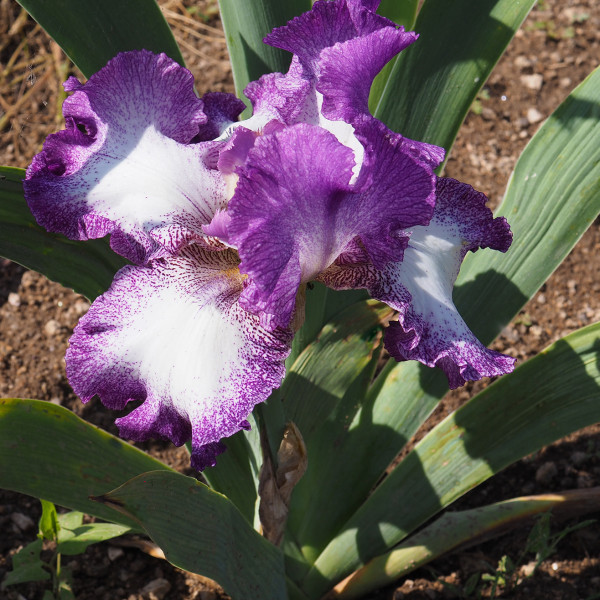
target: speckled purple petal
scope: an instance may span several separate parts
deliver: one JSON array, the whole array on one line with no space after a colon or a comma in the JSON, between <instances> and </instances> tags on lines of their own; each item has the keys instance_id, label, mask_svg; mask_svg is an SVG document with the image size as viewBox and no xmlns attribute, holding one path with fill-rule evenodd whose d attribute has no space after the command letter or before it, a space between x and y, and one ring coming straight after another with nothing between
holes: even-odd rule
<instances>
[{"instance_id":1,"label":"speckled purple petal","mask_svg":"<svg viewBox=\"0 0 600 600\"><path fill-rule=\"evenodd\" d=\"M244 280L237 267L237 254L230 250L216 252L189 245L178 257L154 261L152 267L130 266L119 271L109 291L95 301L74 331L66 357L68 378L74 390L84 402L97 395L106 406L113 409L122 409L131 401L142 401L128 416L117 420L121 435L127 439L143 440L153 437L170 439L176 446L192 439L192 465L200 469L212 464L221 447L219 441L247 427L246 419L256 404L265 400L273 388L278 387L284 375L284 364L291 342L291 332L284 330L268 332L260 327L257 317L244 311L238 303Z\"/></svg>"},{"instance_id":2,"label":"speckled purple petal","mask_svg":"<svg viewBox=\"0 0 600 600\"><path fill-rule=\"evenodd\" d=\"M433 209L434 177L430 169L403 152L396 139L387 137L385 127L372 127L364 139L368 155L355 185L351 185L354 155L351 149L339 143L333 135L319 127L300 124L272 135L259 137L243 168L239 170L240 178L234 195L229 204L229 243L237 247L242 261L239 269L249 275L249 282L240 300L245 308L262 316L264 326L287 326L292 316L299 285L312 279L331 264L354 238L359 237L372 260L377 266L401 258L407 239L395 234L398 229L429 222Z\"/></svg>"},{"instance_id":3,"label":"speckled purple petal","mask_svg":"<svg viewBox=\"0 0 600 600\"><path fill-rule=\"evenodd\" d=\"M118 55L84 85L71 78L64 87L74 93L64 102L66 129L47 138L42 152L35 157L27 172L24 188L29 205L39 223L47 229L75 239L90 239L113 233L112 248L135 262L141 262L175 251L189 241L202 237L201 225L209 223L216 211L225 207L225 183L219 173L204 165L204 158L215 143L188 145L207 121L202 102L194 95L192 75L166 56L139 50Z\"/></svg>"},{"instance_id":4,"label":"speckled purple petal","mask_svg":"<svg viewBox=\"0 0 600 600\"><path fill-rule=\"evenodd\" d=\"M318 0L309 11L291 20L284 26L275 29L263 39L265 43L288 51L297 56L310 77L316 76L318 72L317 62L323 49L354 38L368 35L373 32L386 27L397 27L392 21L378 15L374 11L379 3L371 0L336 0L330 1Z\"/></svg>"},{"instance_id":5,"label":"speckled purple petal","mask_svg":"<svg viewBox=\"0 0 600 600\"><path fill-rule=\"evenodd\" d=\"M200 126L198 134L194 137L193 142L212 140L220 136L229 126L235 122L246 107L243 101L231 94L218 92L210 92L202 95L203 110L207 117L207 122Z\"/></svg>"},{"instance_id":6,"label":"speckled purple petal","mask_svg":"<svg viewBox=\"0 0 600 600\"><path fill-rule=\"evenodd\" d=\"M383 270L376 270L359 248L345 255L345 261L339 261L319 277L322 282L335 288L366 287L373 296L399 311L399 319L386 330L385 345L390 354L398 360L417 360L428 366L442 368L446 374L451 388L455 388L470 380L499 375L513 371L514 359L484 347L475 337L461 318L452 301L452 289L466 252L488 247L504 252L509 248L512 237L505 218L493 218L491 211L485 206L486 198L470 186L451 179L439 178L436 187L437 198L434 216L428 226L414 228L402 261L388 264Z\"/></svg>"},{"instance_id":7,"label":"speckled purple petal","mask_svg":"<svg viewBox=\"0 0 600 600\"><path fill-rule=\"evenodd\" d=\"M417 39L417 34L392 26L388 26L364 36L349 40L324 49L321 53L319 61L320 73L316 89L323 94L322 113L329 120L343 120L351 123L359 114L369 114L368 101L370 89L374 78L389 60Z\"/></svg>"},{"instance_id":8,"label":"speckled purple petal","mask_svg":"<svg viewBox=\"0 0 600 600\"><path fill-rule=\"evenodd\" d=\"M243 93L252 101L253 111L253 116L244 122L244 126L255 131L259 130L271 120L276 119L285 124L290 125L300 122L312 122L316 119L318 111L313 99L314 93L314 85L304 77L302 68L294 58L287 74L271 73L262 76L259 80L249 83Z\"/></svg>"}]
</instances>

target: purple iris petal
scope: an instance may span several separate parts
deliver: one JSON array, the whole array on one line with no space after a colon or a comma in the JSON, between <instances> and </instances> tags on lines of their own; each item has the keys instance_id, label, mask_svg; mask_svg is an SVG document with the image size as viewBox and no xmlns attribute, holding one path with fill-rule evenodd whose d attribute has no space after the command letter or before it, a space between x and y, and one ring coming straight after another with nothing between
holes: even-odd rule
<instances>
[{"instance_id":1,"label":"purple iris petal","mask_svg":"<svg viewBox=\"0 0 600 600\"><path fill-rule=\"evenodd\" d=\"M399 311L399 319L386 330L386 347L397 360L413 359L444 369L453 388L469 379L511 371L514 360L484 348L469 331L452 304L452 288L465 253L483 246L506 251L511 235L504 219L493 219L482 195L458 181L435 178L432 171L444 158L443 148L403 138L368 113L368 95L374 77L386 62L417 38L375 13L379 0L318 0L312 10L273 31L264 41L294 53L288 74L268 74L246 88L255 113L248 121L236 122L245 105L226 93L195 96L191 74L165 56L143 51L120 54L83 85L71 77L64 88L73 93L64 104L66 129L49 137L27 172L24 193L40 225L78 240L110 235L113 249L139 265L119 270L111 288L95 301L74 332L67 355L67 376L84 402L96 395L110 408L122 409L132 400L140 404L117 422L122 435L131 439L168 438L178 445L192 439L192 465L200 469L213 464L225 447L220 440L248 427L247 415L281 383L294 329L303 318L303 284L315 278L335 288L363 287Z\"/></svg>"},{"instance_id":2,"label":"purple iris petal","mask_svg":"<svg viewBox=\"0 0 600 600\"><path fill-rule=\"evenodd\" d=\"M368 101L370 89L374 78L390 59L416 40L418 36L412 32L405 32L403 28L398 29L389 26L367 35L346 41L324 49L319 57L320 73L317 88L323 95L322 113L329 120L343 120L351 123L359 114L369 114Z\"/></svg>"},{"instance_id":3,"label":"purple iris petal","mask_svg":"<svg viewBox=\"0 0 600 600\"><path fill-rule=\"evenodd\" d=\"M286 25L275 29L263 39L265 43L288 51L297 56L310 77L315 76L318 70L317 61L322 50L335 45L336 43L367 35L386 27L396 28L396 24L374 13L379 3L371 0L336 0L332 1L318 0L311 10L293 19Z\"/></svg>"},{"instance_id":4,"label":"purple iris petal","mask_svg":"<svg viewBox=\"0 0 600 600\"><path fill-rule=\"evenodd\" d=\"M239 99L231 94L218 92L210 92L203 95L202 99L203 105L203 110L207 117L207 122L201 126L193 141L209 141L219 137L228 126L235 122L246 107L244 103Z\"/></svg>"},{"instance_id":5,"label":"purple iris petal","mask_svg":"<svg viewBox=\"0 0 600 600\"><path fill-rule=\"evenodd\" d=\"M366 157L355 185L351 185L354 154L330 133L318 127L300 124L272 135L259 137L240 173L240 179L228 207L231 220L228 226L229 242L238 248L241 260L240 270L249 275L249 282L239 302L247 309L261 315L266 326L287 326L291 319L299 285L312 279L331 264L356 237L360 239L373 263L381 267L391 260L400 260L407 238L397 234L398 230L418 224L427 224L433 211L434 177L429 169L404 152L398 139L387 136L385 126L374 127L362 138L367 148Z\"/></svg>"},{"instance_id":6,"label":"purple iris petal","mask_svg":"<svg viewBox=\"0 0 600 600\"><path fill-rule=\"evenodd\" d=\"M429 225L413 228L402 262L391 263L381 270L374 268L366 254L355 248L353 252L347 253L318 279L337 289L366 287L373 296L399 311L399 319L386 330L385 343L390 354L398 360L417 360L428 366L438 366L445 371L452 389L462 385L468 380L477 380L484 376L495 376L513 371L514 359L485 348L475 337L461 318L452 301L452 289L466 252L484 248L492 248L504 252L509 248L512 237L505 218L494 219L490 210L485 206L486 197L469 186L452 179L439 178L437 183L435 212Z\"/></svg>"},{"instance_id":7,"label":"purple iris petal","mask_svg":"<svg viewBox=\"0 0 600 600\"><path fill-rule=\"evenodd\" d=\"M230 250L215 252L192 246L182 251L178 257L155 261L152 267L126 266L117 275L109 291L95 301L74 331L66 357L68 378L73 388L85 403L97 394L106 406L113 409L123 409L130 400L143 402L127 416L117 420L121 436L140 441L152 437L167 438L177 445L192 439L192 464L198 469L214 463L214 444L248 426L246 419L257 403L264 401L284 376L284 361L289 351L292 333L287 330L266 331L259 326L257 317L242 310L237 302L243 286L243 276L239 273L236 253Z\"/></svg>"},{"instance_id":8,"label":"purple iris petal","mask_svg":"<svg viewBox=\"0 0 600 600\"><path fill-rule=\"evenodd\" d=\"M264 75L257 81L250 82L243 92L252 101L253 111L253 117L244 123L246 127L256 130L272 119L277 119L286 125L290 125L300 122L313 122L317 117L317 110L311 101L311 91L314 86L303 76L302 69L294 58L287 74L271 73Z\"/></svg>"},{"instance_id":9,"label":"purple iris petal","mask_svg":"<svg viewBox=\"0 0 600 600\"><path fill-rule=\"evenodd\" d=\"M166 56L141 51L120 54L83 85L71 78L65 87L74 93L63 103L67 129L49 137L29 168L24 186L29 205L39 223L49 230L61 233L73 239L97 238L112 232L112 248L132 261L142 263L175 251L186 243L203 238L201 226L210 222L216 212L226 207L226 186L220 174L206 166L205 159L213 149L215 142L191 145L189 141L197 135L201 127L209 127L202 103L194 94L192 75Z\"/></svg>"}]
</instances>

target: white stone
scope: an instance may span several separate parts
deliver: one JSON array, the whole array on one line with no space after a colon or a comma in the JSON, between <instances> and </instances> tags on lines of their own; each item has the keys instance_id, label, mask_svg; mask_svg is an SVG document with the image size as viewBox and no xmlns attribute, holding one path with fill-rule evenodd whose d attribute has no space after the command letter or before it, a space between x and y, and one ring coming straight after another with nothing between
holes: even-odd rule
<instances>
[{"instance_id":1,"label":"white stone","mask_svg":"<svg viewBox=\"0 0 600 600\"><path fill-rule=\"evenodd\" d=\"M541 90L543 83L543 76L540 74L532 74L528 75L521 75L520 78L522 84L529 89L534 90L532 91L537 91Z\"/></svg>"},{"instance_id":2,"label":"white stone","mask_svg":"<svg viewBox=\"0 0 600 600\"><path fill-rule=\"evenodd\" d=\"M530 124L534 124L540 122L544 117L541 112L540 112L535 108L532 107L527 110L527 119Z\"/></svg>"}]
</instances>

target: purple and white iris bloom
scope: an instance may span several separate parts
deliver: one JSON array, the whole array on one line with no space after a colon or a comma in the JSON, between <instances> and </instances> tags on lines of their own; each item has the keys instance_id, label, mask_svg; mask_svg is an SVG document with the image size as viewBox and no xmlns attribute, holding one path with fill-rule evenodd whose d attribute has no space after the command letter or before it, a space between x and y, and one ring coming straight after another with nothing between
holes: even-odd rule
<instances>
[{"instance_id":1,"label":"purple and white iris bloom","mask_svg":"<svg viewBox=\"0 0 600 600\"><path fill-rule=\"evenodd\" d=\"M248 427L247 417L281 382L293 335L303 319L302 288L313 279L337 289L363 288L398 311L400 317L386 330L386 349L398 360L414 359L444 369L451 386L512 371L513 359L484 348L466 326L452 303L452 288L466 251L487 247L506 252L512 238L505 219L493 219L482 194L455 180L437 178L432 171L445 157L442 148L406 139L371 116L367 103L371 81L388 60L418 38L375 13L377 0L316 1L313 9L272 32L264 41L294 53L289 73L265 75L245 89L255 111L249 120L236 122L244 103L227 94L194 95L192 75L165 56L139 50L118 55L83 85L71 77L64 87L73 94L63 103L66 129L49 137L27 171L25 193L32 212L43 227L81 241L111 235L111 248L134 263L119 270L110 289L95 301L74 331L66 357L68 378L83 402L97 395L108 408L123 409L132 399L140 405L116 423L127 439L168 438L178 445L192 439L192 465L199 469L213 464L224 446L220 440Z\"/></svg>"}]
</instances>

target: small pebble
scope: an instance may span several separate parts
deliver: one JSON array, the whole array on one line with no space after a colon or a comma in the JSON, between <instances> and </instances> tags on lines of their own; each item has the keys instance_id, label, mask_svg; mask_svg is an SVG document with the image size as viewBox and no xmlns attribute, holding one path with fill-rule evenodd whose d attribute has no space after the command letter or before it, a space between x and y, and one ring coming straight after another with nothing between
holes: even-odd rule
<instances>
[{"instance_id":1,"label":"small pebble","mask_svg":"<svg viewBox=\"0 0 600 600\"><path fill-rule=\"evenodd\" d=\"M572 82L571 78L567 77L564 77L560 79L559 83L561 87L565 88L569 88L572 86Z\"/></svg>"},{"instance_id":2,"label":"small pebble","mask_svg":"<svg viewBox=\"0 0 600 600\"><path fill-rule=\"evenodd\" d=\"M130 565L130 570L134 572L138 572L144 569L145 565L144 561L138 558L136 558Z\"/></svg>"},{"instance_id":3,"label":"small pebble","mask_svg":"<svg viewBox=\"0 0 600 600\"><path fill-rule=\"evenodd\" d=\"M529 328L529 332L536 338L540 338L542 336L543 330L539 325L533 325Z\"/></svg>"},{"instance_id":4,"label":"small pebble","mask_svg":"<svg viewBox=\"0 0 600 600\"><path fill-rule=\"evenodd\" d=\"M56 319L52 319L46 323L44 327L44 332L48 337L52 337L58 334L61 329L61 325Z\"/></svg>"},{"instance_id":5,"label":"small pebble","mask_svg":"<svg viewBox=\"0 0 600 600\"><path fill-rule=\"evenodd\" d=\"M520 572L523 577L530 577L534 573L536 565L536 561L531 561L521 567Z\"/></svg>"},{"instance_id":6,"label":"small pebble","mask_svg":"<svg viewBox=\"0 0 600 600\"><path fill-rule=\"evenodd\" d=\"M593 479L588 473L583 473L577 477L577 489L585 489L593 487L594 483Z\"/></svg>"},{"instance_id":7,"label":"small pebble","mask_svg":"<svg viewBox=\"0 0 600 600\"><path fill-rule=\"evenodd\" d=\"M514 64L517 68L524 69L533 65L533 61L524 56L520 55L515 58L514 63Z\"/></svg>"},{"instance_id":8,"label":"small pebble","mask_svg":"<svg viewBox=\"0 0 600 600\"><path fill-rule=\"evenodd\" d=\"M107 551L108 557L111 562L116 560L120 558L124 555L124 551L120 548L119 547L109 546L108 550Z\"/></svg>"},{"instance_id":9,"label":"small pebble","mask_svg":"<svg viewBox=\"0 0 600 600\"><path fill-rule=\"evenodd\" d=\"M158 578L148 583L141 591L142 597L151 600L155 599L160 600L164 599L166 595L171 589L171 585L168 580L162 578Z\"/></svg>"},{"instance_id":10,"label":"small pebble","mask_svg":"<svg viewBox=\"0 0 600 600\"><path fill-rule=\"evenodd\" d=\"M571 454L570 459L573 465L578 466L579 466L586 462L588 458L588 454L584 452L580 451L576 451Z\"/></svg>"},{"instance_id":11,"label":"small pebble","mask_svg":"<svg viewBox=\"0 0 600 600\"><path fill-rule=\"evenodd\" d=\"M10 292L8 296L8 302L11 306L18 307L20 306L21 302L21 300L19 294L14 292Z\"/></svg>"},{"instance_id":12,"label":"small pebble","mask_svg":"<svg viewBox=\"0 0 600 600\"><path fill-rule=\"evenodd\" d=\"M521 75L520 78L522 84L527 88L534 91L540 91L542 87L543 83L543 75L535 73L530 75Z\"/></svg>"},{"instance_id":13,"label":"small pebble","mask_svg":"<svg viewBox=\"0 0 600 600\"><path fill-rule=\"evenodd\" d=\"M534 124L539 122L543 120L543 116L541 112L540 112L536 109L532 107L527 110L527 119L530 124Z\"/></svg>"},{"instance_id":14,"label":"small pebble","mask_svg":"<svg viewBox=\"0 0 600 600\"><path fill-rule=\"evenodd\" d=\"M90 303L84 300L77 300L73 306L75 314L80 317L84 315L88 310L90 306Z\"/></svg>"},{"instance_id":15,"label":"small pebble","mask_svg":"<svg viewBox=\"0 0 600 600\"><path fill-rule=\"evenodd\" d=\"M28 516L22 513L15 512L11 515L11 519L16 526L22 531L25 531L34 527L35 525L34 521Z\"/></svg>"},{"instance_id":16,"label":"small pebble","mask_svg":"<svg viewBox=\"0 0 600 600\"><path fill-rule=\"evenodd\" d=\"M536 472L535 477L536 482L540 484L545 485L549 484L554 478L557 475L558 471L556 464L553 462L546 462L539 467Z\"/></svg>"},{"instance_id":17,"label":"small pebble","mask_svg":"<svg viewBox=\"0 0 600 600\"><path fill-rule=\"evenodd\" d=\"M24 288L28 288L33 286L36 282L37 276L35 272L31 271L26 271L22 276L21 280L21 284Z\"/></svg>"},{"instance_id":18,"label":"small pebble","mask_svg":"<svg viewBox=\"0 0 600 600\"><path fill-rule=\"evenodd\" d=\"M488 107L483 107L481 112L481 116L484 120L489 121L496 120L497 116L494 110Z\"/></svg>"},{"instance_id":19,"label":"small pebble","mask_svg":"<svg viewBox=\"0 0 600 600\"><path fill-rule=\"evenodd\" d=\"M534 492L535 488L535 484L532 482L528 482L523 485L521 489L521 493L524 495L530 495Z\"/></svg>"}]
</instances>

